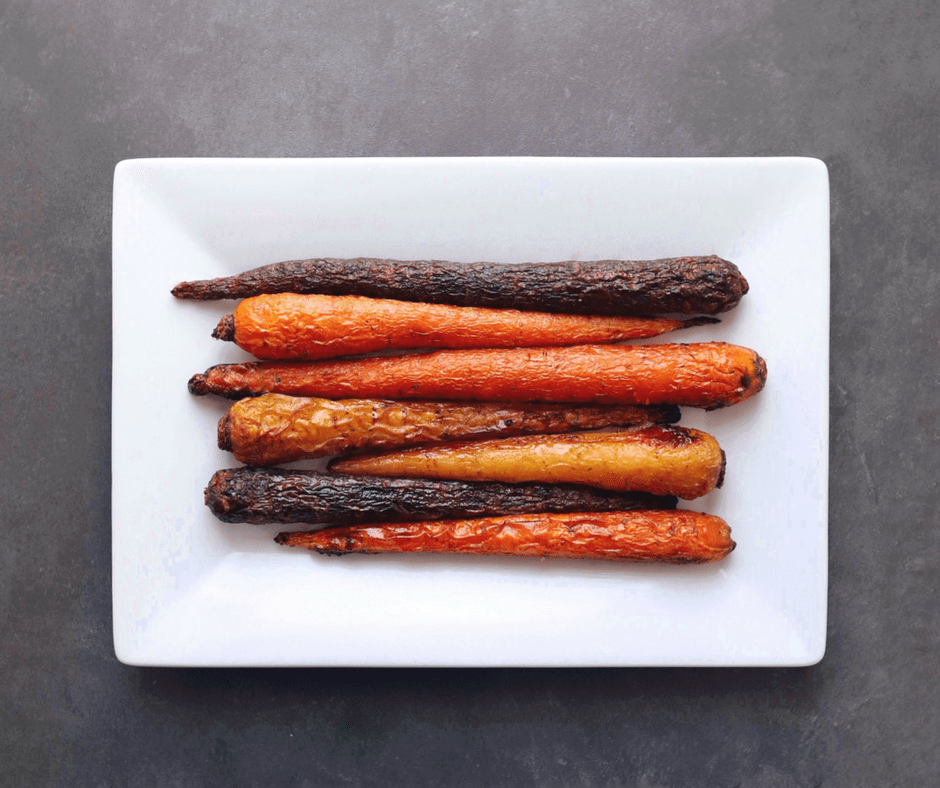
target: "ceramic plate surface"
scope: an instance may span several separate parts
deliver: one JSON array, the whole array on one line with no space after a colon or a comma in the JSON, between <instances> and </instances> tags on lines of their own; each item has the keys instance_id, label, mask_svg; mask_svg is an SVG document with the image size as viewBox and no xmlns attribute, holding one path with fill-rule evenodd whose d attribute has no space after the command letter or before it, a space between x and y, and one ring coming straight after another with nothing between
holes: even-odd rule
<instances>
[{"instance_id":1,"label":"ceramic plate surface","mask_svg":"<svg viewBox=\"0 0 940 788\"><path fill-rule=\"evenodd\" d=\"M825 650L827 587L829 200L827 167L814 159L451 159L259 160L133 160L120 163L115 172L113 226L113 618L116 656L127 664L189 666L799 666L819 662ZM711 432L727 452L724 488L681 506L717 514L729 522L738 549L725 561L705 566L647 566L559 560L421 556L323 557L274 544L278 526L223 525L203 505L203 489L215 470L238 464L216 446L216 425L228 403L187 393L188 377L218 363L248 358L232 344L213 340L209 333L234 302L189 302L174 300L169 291L178 281L227 275L271 262L315 256L520 262L541 260L644 259L713 253L736 262L750 283L750 293L718 325L697 328L661 341L729 341L756 349L768 361L769 379L761 395L729 409L707 413L684 408L682 424Z\"/></svg>"}]
</instances>

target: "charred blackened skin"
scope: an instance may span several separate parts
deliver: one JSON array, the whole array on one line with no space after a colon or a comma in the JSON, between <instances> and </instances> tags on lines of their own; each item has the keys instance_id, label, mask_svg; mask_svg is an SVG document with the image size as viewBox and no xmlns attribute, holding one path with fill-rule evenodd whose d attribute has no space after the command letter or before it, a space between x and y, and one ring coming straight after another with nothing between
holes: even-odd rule
<instances>
[{"instance_id":1,"label":"charred blackened skin","mask_svg":"<svg viewBox=\"0 0 940 788\"><path fill-rule=\"evenodd\" d=\"M212 333L212 337L218 339L225 341L235 341L235 321L234 314L228 314L223 317Z\"/></svg>"},{"instance_id":2,"label":"charred blackened skin","mask_svg":"<svg viewBox=\"0 0 940 788\"><path fill-rule=\"evenodd\" d=\"M179 283L171 292L178 298L201 300L244 298L256 295L285 292L362 296L455 305L600 315L717 314L733 308L748 290L748 283L734 264L714 255L642 261L604 260L600 261L509 264L482 262L465 264L442 261L403 261L369 258L344 259L324 258L283 262L257 268L232 277Z\"/></svg>"},{"instance_id":3,"label":"charred blackened skin","mask_svg":"<svg viewBox=\"0 0 940 788\"><path fill-rule=\"evenodd\" d=\"M574 485L514 484L343 476L304 471L244 467L217 471L205 491L205 502L218 519L232 523L326 523L340 525L482 517L503 514L544 512L621 511L648 509L674 509L678 500L673 496L660 497L639 493L616 494Z\"/></svg>"},{"instance_id":4,"label":"charred blackened skin","mask_svg":"<svg viewBox=\"0 0 940 788\"><path fill-rule=\"evenodd\" d=\"M227 398L236 399L258 395L260 392L248 385L240 387L236 386L224 391L217 391L215 387L211 385L207 378L214 370L221 370L238 368L245 370L250 370L254 368L253 362L241 365L230 365L220 364L209 368L207 372L193 375L188 382L188 390L191 394L199 396L215 393Z\"/></svg>"},{"instance_id":5,"label":"charred blackened skin","mask_svg":"<svg viewBox=\"0 0 940 788\"><path fill-rule=\"evenodd\" d=\"M217 431L217 444L220 449L227 451L231 451L233 447L231 432L231 417L227 414L219 420Z\"/></svg>"},{"instance_id":6,"label":"charred blackened skin","mask_svg":"<svg viewBox=\"0 0 940 788\"><path fill-rule=\"evenodd\" d=\"M742 390L748 390L757 380L757 389L762 390L766 384L767 374L767 368L766 361L758 355L755 360L755 366L753 378L746 373L741 375L740 382ZM705 409L707 410L714 410L723 408L729 405L726 403L720 403Z\"/></svg>"}]
</instances>

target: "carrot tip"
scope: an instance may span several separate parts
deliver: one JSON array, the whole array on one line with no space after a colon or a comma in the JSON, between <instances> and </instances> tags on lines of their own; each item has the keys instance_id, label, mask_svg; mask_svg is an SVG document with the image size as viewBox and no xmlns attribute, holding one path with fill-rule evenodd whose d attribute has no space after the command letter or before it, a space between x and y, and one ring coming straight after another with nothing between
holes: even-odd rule
<instances>
[{"instance_id":1,"label":"carrot tip","mask_svg":"<svg viewBox=\"0 0 940 788\"><path fill-rule=\"evenodd\" d=\"M233 448L231 430L231 416L227 413L219 421L217 433L217 442L219 450L232 451Z\"/></svg>"},{"instance_id":2,"label":"carrot tip","mask_svg":"<svg viewBox=\"0 0 940 788\"><path fill-rule=\"evenodd\" d=\"M679 406L675 405L670 405L668 406L664 406L666 409L662 418L662 423L673 424L678 423L681 419L681 412Z\"/></svg>"},{"instance_id":3,"label":"carrot tip","mask_svg":"<svg viewBox=\"0 0 940 788\"><path fill-rule=\"evenodd\" d=\"M235 322L233 314L228 314L222 318L212 333L213 338L225 341L234 341L235 335Z\"/></svg>"},{"instance_id":4,"label":"carrot tip","mask_svg":"<svg viewBox=\"0 0 940 788\"><path fill-rule=\"evenodd\" d=\"M767 366L765 361L761 356L754 354L756 355L755 368L755 376L757 383L755 387L755 391L759 391L762 390L766 382L767 376Z\"/></svg>"},{"instance_id":5,"label":"carrot tip","mask_svg":"<svg viewBox=\"0 0 940 788\"><path fill-rule=\"evenodd\" d=\"M707 316L700 316L702 317L693 318L685 321L683 327L688 328L700 326L717 324L721 322L719 318Z\"/></svg>"},{"instance_id":6,"label":"carrot tip","mask_svg":"<svg viewBox=\"0 0 940 788\"><path fill-rule=\"evenodd\" d=\"M188 381L188 389L191 394L198 396L209 394L209 388L204 374L196 374Z\"/></svg>"}]
</instances>

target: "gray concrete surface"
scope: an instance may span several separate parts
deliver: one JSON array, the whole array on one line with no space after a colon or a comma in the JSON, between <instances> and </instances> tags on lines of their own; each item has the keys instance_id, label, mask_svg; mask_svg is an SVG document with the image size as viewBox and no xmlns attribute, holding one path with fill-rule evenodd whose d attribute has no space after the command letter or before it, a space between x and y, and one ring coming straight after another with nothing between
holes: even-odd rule
<instances>
[{"instance_id":1,"label":"gray concrete surface","mask_svg":"<svg viewBox=\"0 0 940 788\"><path fill-rule=\"evenodd\" d=\"M940 492L940 267L937 262L940 167L940 6L927 0L643 2L342 2L60 3L1 0L0 15L0 495L0 784L14 786L444 785L717 786L935 786L940 775ZM111 646L110 563L110 203L113 166L123 158L149 156L373 156L458 155L808 155L828 162L832 186L831 564L829 650L820 666L796 670L314 670L146 670L117 664Z\"/></svg>"}]
</instances>

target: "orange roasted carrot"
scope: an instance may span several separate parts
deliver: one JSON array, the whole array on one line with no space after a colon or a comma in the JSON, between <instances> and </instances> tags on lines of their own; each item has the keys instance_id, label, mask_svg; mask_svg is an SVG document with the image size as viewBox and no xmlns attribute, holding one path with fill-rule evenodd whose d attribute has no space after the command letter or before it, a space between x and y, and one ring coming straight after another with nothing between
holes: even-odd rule
<instances>
[{"instance_id":1,"label":"orange roasted carrot","mask_svg":"<svg viewBox=\"0 0 940 788\"><path fill-rule=\"evenodd\" d=\"M211 393L235 399L270 392L304 396L332 398L372 397L392 399L455 399L523 402L528 401L643 405L671 404L712 409L731 405L753 396L763 388L766 378L766 362L753 350L721 342L640 346L622 345L582 345L565 348L536 348L445 350L419 355L381 357L344 361L298 362L258 362L215 366L189 380L189 392L198 395Z\"/></svg>"},{"instance_id":2,"label":"orange roasted carrot","mask_svg":"<svg viewBox=\"0 0 940 788\"><path fill-rule=\"evenodd\" d=\"M444 305L349 296L280 294L251 297L239 303L233 314L224 316L212 336L233 342L260 359L319 359L401 349L565 346L589 343L607 343L651 337L678 329L719 322L716 318L702 317L683 320L659 317L598 317Z\"/></svg>"},{"instance_id":3,"label":"orange roasted carrot","mask_svg":"<svg viewBox=\"0 0 940 788\"><path fill-rule=\"evenodd\" d=\"M452 553L552 557L671 563L705 563L722 559L734 549L730 528L724 520L712 515L682 510L563 514L522 514L477 519L327 528L312 532L282 532L274 540L282 545L307 548L323 554L366 553Z\"/></svg>"},{"instance_id":4,"label":"orange roasted carrot","mask_svg":"<svg viewBox=\"0 0 940 788\"><path fill-rule=\"evenodd\" d=\"M331 471L356 475L508 482L574 483L616 491L635 491L691 499L707 494L722 483L725 464L724 455L717 441L705 432L673 426L649 425L610 432L580 432L550 435L533 435L440 443L386 452L368 452L334 460L328 465Z\"/></svg>"}]
</instances>

